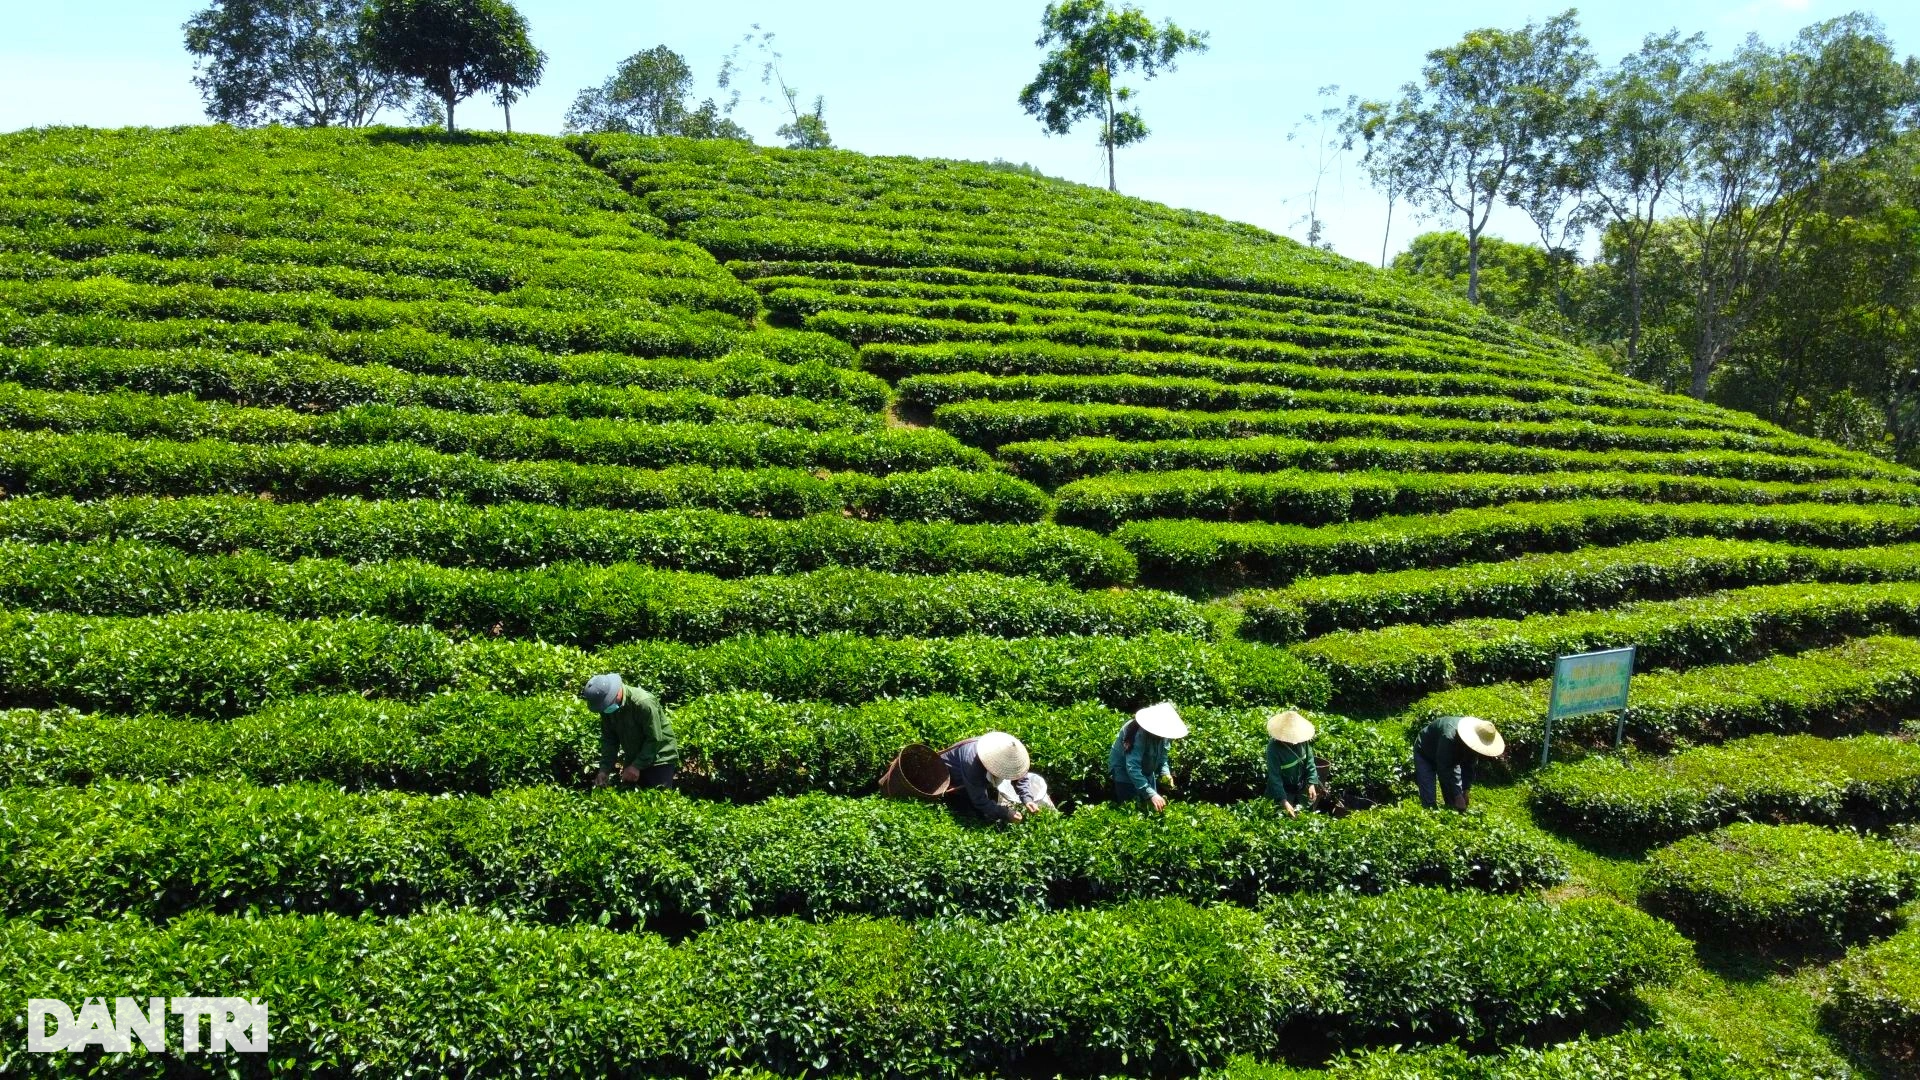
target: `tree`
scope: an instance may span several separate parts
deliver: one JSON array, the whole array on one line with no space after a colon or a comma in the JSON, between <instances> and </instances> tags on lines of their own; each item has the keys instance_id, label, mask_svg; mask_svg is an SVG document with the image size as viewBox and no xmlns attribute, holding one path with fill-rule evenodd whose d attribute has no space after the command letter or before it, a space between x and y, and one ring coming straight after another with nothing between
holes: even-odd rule
<instances>
[{"instance_id":1,"label":"tree","mask_svg":"<svg viewBox=\"0 0 1920 1080\"><path fill-rule=\"evenodd\" d=\"M384 108L402 106L411 93L406 80L380 71L362 38L359 0L216 0L184 23L185 47L196 59L195 85L203 95L207 116L213 121L245 126L276 122L304 126L361 126L373 121Z\"/></svg>"},{"instance_id":2,"label":"tree","mask_svg":"<svg viewBox=\"0 0 1920 1080\"><path fill-rule=\"evenodd\" d=\"M1056 46L1045 56L1035 79L1022 90L1018 100L1027 113L1039 118L1048 134L1066 135L1081 120L1094 116L1100 120L1100 143L1106 151L1110 190L1116 191L1115 150L1145 139L1149 131L1138 109L1127 107L1136 94L1131 88L1114 84L1120 72L1137 71L1143 79L1153 79L1163 70L1175 71L1177 57L1186 52L1206 52L1206 32L1185 32L1169 20L1157 28L1138 7L1128 4L1115 11L1103 0L1065 0L1046 6L1036 47Z\"/></svg>"},{"instance_id":3,"label":"tree","mask_svg":"<svg viewBox=\"0 0 1920 1080\"><path fill-rule=\"evenodd\" d=\"M511 104L539 82L544 70L546 54L532 45L528 33L528 28L522 18L517 27L501 41L501 45L489 65L489 75L496 101L502 106L505 130L511 135Z\"/></svg>"},{"instance_id":4,"label":"tree","mask_svg":"<svg viewBox=\"0 0 1920 1080\"><path fill-rule=\"evenodd\" d=\"M774 48L775 33L763 30L756 22L723 62L718 82L727 89L737 65L737 58L742 46L752 45L761 57L761 85L776 88L791 119L776 130L776 135L784 139L789 149L829 149L833 146L824 118L824 95L816 95L809 110L802 111L798 104L801 92L786 80L780 63L784 56ZM762 96L761 102L771 104L772 98Z\"/></svg>"},{"instance_id":5,"label":"tree","mask_svg":"<svg viewBox=\"0 0 1920 1080\"><path fill-rule=\"evenodd\" d=\"M1691 149L1682 103L1698 92L1705 41L1699 33L1685 39L1671 33L1647 38L1639 51L1625 58L1617 68L1603 76L1587 97L1574 152L1586 200L1586 220L1611 232L1627 294L1625 354L1630 364L1638 359L1644 303L1641 256L1659 218L1663 202L1686 179Z\"/></svg>"},{"instance_id":6,"label":"tree","mask_svg":"<svg viewBox=\"0 0 1920 1080\"><path fill-rule=\"evenodd\" d=\"M1682 102L1693 161L1679 204L1696 258L1691 395L1705 399L1710 380L1739 336L1780 283L1802 226L1814 211L1834 167L1890 142L1920 100L1920 66L1910 59L1900 64L1878 21L1854 13L1811 26L1784 48L1771 50L1752 36L1733 59L1707 66L1699 89Z\"/></svg>"},{"instance_id":7,"label":"tree","mask_svg":"<svg viewBox=\"0 0 1920 1080\"><path fill-rule=\"evenodd\" d=\"M692 70L683 58L662 44L628 57L602 85L581 90L564 118L567 131L613 132L652 136L674 135L697 138L725 138L748 141L747 132L725 115L725 111L710 98L693 107L688 104L695 80Z\"/></svg>"},{"instance_id":8,"label":"tree","mask_svg":"<svg viewBox=\"0 0 1920 1080\"><path fill-rule=\"evenodd\" d=\"M449 132L454 130L454 112L457 102L484 90L516 95L538 79L545 58L531 47L526 20L505 0L371 0L363 13L363 35L380 69L416 80L443 102Z\"/></svg>"},{"instance_id":9,"label":"tree","mask_svg":"<svg viewBox=\"0 0 1920 1080\"><path fill-rule=\"evenodd\" d=\"M1372 177L1385 178L1393 191L1433 213L1462 215L1468 240L1468 299L1478 303L1479 241L1494 207L1502 200L1519 201L1525 191L1549 189L1561 162L1551 151L1572 114L1575 95L1594 65L1571 9L1541 25L1510 31L1489 28L1470 32L1456 45L1429 52L1421 82L1406 84L1395 102L1356 102L1347 129L1367 143L1366 163Z\"/></svg>"}]
</instances>

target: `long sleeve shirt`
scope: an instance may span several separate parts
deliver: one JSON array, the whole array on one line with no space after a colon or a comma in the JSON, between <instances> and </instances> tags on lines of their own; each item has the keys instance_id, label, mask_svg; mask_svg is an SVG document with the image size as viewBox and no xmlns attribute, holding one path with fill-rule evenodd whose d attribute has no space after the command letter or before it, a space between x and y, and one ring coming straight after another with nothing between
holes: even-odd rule
<instances>
[{"instance_id":1,"label":"long sleeve shirt","mask_svg":"<svg viewBox=\"0 0 1920 1080\"><path fill-rule=\"evenodd\" d=\"M649 692L627 685L622 705L617 710L601 716L601 752L599 768L603 771L611 770L618 755L626 765L643 770L657 765L678 764L680 756L675 735L658 698Z\"/></svg>"},{"instance_id":2,"label":"long sleeve shirt","mask_svg":"<svg viewBox=\"0 0 1920 1080\"><path fill-rule=\"evenodd\" d=\"M1000 822L1011 821L1013 808L1002 804L996 794L997 784L979 758L976 739L967 739L948 748L939 755L949 769L954 789L971 809L987 820ZM1014 791L1023 802L1037 802L1031 779L1028 775L1011 782Z\"/></svg>"},{"instance_id":3,"label":"long sleeve shirt","mask_svg":"<svg viewBox=\"0 0 1920 1080\"><path fill-rule=\"evenodd\" d=\"M1310 744L1287 744L1269 738L1266 750L1267 782L1266 796L1277 802L1299 805L1305 801L1306 788L1320 784L1317 764Z\"/></svg>"},{"instance_id":4,"label":"long sleeve shirt","mask_svg":"<svg viewBox=\"0 0 1920 1080\"><path fill-rule=\"evenodd\" d=\"M1458 804L1466 787L1473 783L1476 755L1465 747L1458 735L1461 716L1441 716L1431 721L1416 736L1415 753L1432 764L1437 777L1443 800L1449 806Z\"/></svg>"},{"instance_id":5,"label":"long sleeve shirt","mask_svg":"<svg viewBox=\"0 0 1920 1080\"><path fill-rule=\"evenodd\" d=\"M1142 800L1158 793L1158 782L1163 776L1170 779L1169 762L1169 740L1152 734L1130 721L1117 734L1110 750L1109 767L1116 791L1124 797Z\"/></svg>"}]
</instances>

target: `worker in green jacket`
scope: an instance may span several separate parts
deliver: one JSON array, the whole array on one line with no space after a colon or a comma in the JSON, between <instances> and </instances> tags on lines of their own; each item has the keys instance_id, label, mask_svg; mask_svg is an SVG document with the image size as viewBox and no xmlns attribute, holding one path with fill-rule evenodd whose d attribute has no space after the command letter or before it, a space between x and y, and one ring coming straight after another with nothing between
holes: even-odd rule
<instances>
[{"instance_id":1,"label":"worker in green jacket","mask_svg":"<svg viewBox=\"0 0 1920 1080\"><path fill-rule=\"evenodd\" d=\"M601 757L591 781L596 788L609 783L617 757L625 763L619 774L623 783L645 788L673 788L679 760L678 741L656 695L627 685L619 674L607 673L591 677L581 694L590 709L601 715Z\"/></svg>"},{"instance_id":2,"label":"worker in green jacket","mask_svg":"<svg viewBox=\"0 0 1920 1080\"><path fill-rule=\"evenodd\" d=\"M1463 811L1468 809L1476 762L1482 758L1498 758L1505 750L1504 739L1492 723L1475 717L1441 716L1433 719L1415 736L1414 763L1416 784L1422 805L1430 810L1436 807L1436 790L1450 808Z\"/></svg>"},{"instance_id":3,"label":"worker in green jacket","mask_svg":"<svg viewBox=\"0 0 1920 1080\"><path fill-rule=\"evenodd\" d=\"M1164 810L1167 800L1160 790L1173 788L1168 749L1170 742L1185 736L1189 729L1171 702L1162 702L1140 710L1122 726L1110 750L1109 768L1117 800L1149 807L1156 812Z\"/></svg>"},{"instance_id":4,"label":"worker in green jacket","mask_svg":"<svg viewBox=\"0 0 1920 1080\"><path fill-rule=\"evenodd\" d=\"M1319 773L1311 743L1317 733L1311 721L1298 711L1289 709L1274 714L1266 720L1266 730L1270 737L1266 747L1267 797L1277 803L1287 817L1295 817L1301 808L1308 807L1319 800L1321 794Z\"/></svg>"}]
</instances>

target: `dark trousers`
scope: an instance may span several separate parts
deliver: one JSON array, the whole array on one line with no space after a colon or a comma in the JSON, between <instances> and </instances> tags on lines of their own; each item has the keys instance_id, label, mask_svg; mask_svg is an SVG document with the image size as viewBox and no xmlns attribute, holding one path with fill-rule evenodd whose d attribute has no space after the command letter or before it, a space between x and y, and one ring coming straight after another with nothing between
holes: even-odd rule
<instances>
[{"instance_id":1,"label":"dark trousers","mask_svg":"<svg viewBox=\"0 0 1920 1080\"><path fill-rule=\"evenodd\" d=\"M651 766L640 771L638 780L630 786L636 788L659 788L671 790L676 786L677 764L670 763Z\"/></svg>"},{"instance_id":2,"label":"dark trousers","mask_svg":"<svg viewBox=\"0 0 1920 1080\"><path fill-rule=\"evenodd\" d=\"M1414 767L1418 791L1422 806L1429 809L1436 808L1439 783L1439 774L1436 764L1429 758L1416 752L1414 756ZM1455 764L1463 805L1469 795L1473 777L1470 768Z\"/></svg>"}]
</instances>

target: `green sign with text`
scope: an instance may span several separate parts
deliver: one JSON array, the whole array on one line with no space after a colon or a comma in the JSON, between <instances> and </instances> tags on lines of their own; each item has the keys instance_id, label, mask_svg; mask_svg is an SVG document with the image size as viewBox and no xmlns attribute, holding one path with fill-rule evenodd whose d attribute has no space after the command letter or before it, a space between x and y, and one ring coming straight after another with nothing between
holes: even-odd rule
<instances>
[{"instance_id":1,"label":"green sign with text","mask_svg":"<svg viewBox=\"0 0 1920 1080\"><path fill-rule=\"evenodd\" d=\"M1556 720L1594 713L1621 710L1627 706L1630 679L1634 664L1635 650L1631 647L1558 657L1555 668L1550 701L1549 717Z\"/></svg>"}]
</instances>

